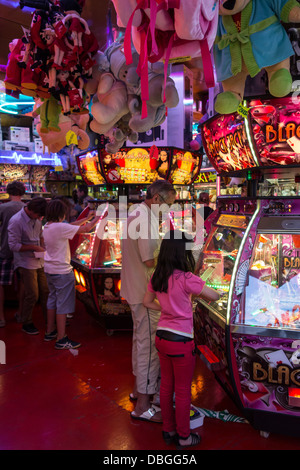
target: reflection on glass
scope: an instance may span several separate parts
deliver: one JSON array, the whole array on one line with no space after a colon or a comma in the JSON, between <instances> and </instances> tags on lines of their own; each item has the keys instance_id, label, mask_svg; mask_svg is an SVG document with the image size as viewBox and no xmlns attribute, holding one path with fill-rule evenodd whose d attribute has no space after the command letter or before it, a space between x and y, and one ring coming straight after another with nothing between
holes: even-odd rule
<instances>
[{"instance_id":1,"label":"reflection on glass","mask_svg":"<svg viewBox=\"0 0 300 470\"><path fill-rule=\"evenodd\" d=\"M83 234L79 234L79 241L78 246L75 252L75 259L79 261L83 264L85 265L89 265L91 257L91 243L93 238L93 234L91 233L87 233Z\"/></svg>"},{"instance_id":2,"label":"reflection on glass","mask_svg":"<svg viewBox=\"0 0 300 470\"><path fill-rule=\"evenodd\" d=\"M244 310L235 318L235 323L239 323L256 326L283 328L300 328L300 236L292 234L258 234L256 238L254 249L249 268L244 296Z\"/></svg>"},{"instance_id":3,"label":"reflection on glass","mask_svg":"<svg viewBox=\"0 0 300 470\"><path fill-rule=\"evenodd\" d=\"M244 230L232 227L219 226L215 226L209 236L201 255L202 259L201 262L200 277L205 281L208 286L223 292L224 294L218 301L209 303L224 316L226 316L228 296L229 289L233 270L237 254L244 234ZM248 220L244 223L247 224Z\"/></svg>"},{"instance_id":4,"label":"reflection on glass","mask_svg":"<svg viewBox=\"0 0 300 470\"><path fill-rule=\"evenodd\" d=\"M121 253L121 242L122 220L117 220L115 221L105 220L101 228L101 233L95 232L79 234L79 241L77 249L76 249L74 258L83 264L94 268L114 266L121 266L121 262L122 258ZM101 239L99 241L98 235Z\"/></svg>"}]
</instances>

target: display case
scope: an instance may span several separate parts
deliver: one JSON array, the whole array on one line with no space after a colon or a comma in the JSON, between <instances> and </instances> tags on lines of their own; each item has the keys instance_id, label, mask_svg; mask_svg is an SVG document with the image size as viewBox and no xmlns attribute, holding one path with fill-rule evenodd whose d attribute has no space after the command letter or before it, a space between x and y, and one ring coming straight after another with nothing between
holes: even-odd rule
<instances>
[{"instance_id":1,"label":"display case","mask_svg":"<svg viewBox=\"0 0 300 470\"><path fill-rule=\"evenodd\" d=\"M130 309L125 299L121 298L120 293L121 282L120 280L122 256L121 249L121 235L124 223L126 219L122 219L117 208L113 215L110 213L108 204L103 204L97 208L100 218L98 223L92 232L79 234L72 248L72 263L74 270L77 296L83 303L86 307L89 313L97 319L106 329L109 334L116 330L124 330L132 328L132 322ZM110 210L115 206L110 205Z\"/></svg>"}]
</instances>

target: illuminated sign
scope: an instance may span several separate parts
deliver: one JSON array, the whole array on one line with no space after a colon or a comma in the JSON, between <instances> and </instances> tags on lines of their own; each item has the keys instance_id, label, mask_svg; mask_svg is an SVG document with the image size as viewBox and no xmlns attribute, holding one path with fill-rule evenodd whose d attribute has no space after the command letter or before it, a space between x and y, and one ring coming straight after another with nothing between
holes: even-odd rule
<instances>
[{"instance_id":1,"label":"illuminated sign","mask_svg":"<svg viewBox=\"0 0 300 470\"><path fill-rule=\"evenodd\" d=\"M218 115L213 118L202 125L202 140L207 156L212 164L218 172L225 172L241 170L246 168L255 167L255 162L254 157L251 151L251 144L248 139L247 131L244 119L239 113L225 115Z\"/></svg>"},{"instance_id":2,"label":"illuminated sign","mask_svg":"<svg viewBox=\"0 0 300 470\"><path fill-rule=\"evenodd\" d=\"M261 101L259 100L253 100L249 102L250 110L250 120L253 136L253 141L256 148L256 152L262 166L299 164L300 142L300 119L299 106L300 102L299 98L291 97L286 97Z\"/></svg>"},{"instance_id":3,"label":"illuminated sign","mask_svg":"<svg viewBox=\"0 0 300 470\"><path fill-rule=\"evenodd\" d=\"M208 171L206 172L200 172L194 182L195 184L198 183L214 183L216 182L217 174L216 172Z\"/></svg>"},{"instance_id":4,"label":"illuminated sign","mask_svg":"<svg viewBox=\"0 0 300 470\"><path fill-rule=\"evenodd\" d=\"M18 164L41 165L45 165L57 167L62 166L61 159L56 154L48 154L42 155L35 153L29 152L25 152L19 153L16 151L10 151L0 150L0 163L5 164Z\"/></svg>"},{"instance_id":5,"label":"illuminated sign","mask_svg":"<svg viewBox=\"0 0 300 470\"><path fill-rule=\"evenodd\" d=\"M103 150L100 152L100 162L107 184L150 184L159 179L166 179L170 181L174 184L190 184L198 174L201 164L201 156L193 152L183 150L172 147L158 147L154 145L150 147L144 147L140 148L136 147L121 148L116 154L110 154Z\"/></svg>"},{"instance_id":6,"label":"illuminated sign","mask_svg":"<svg viewBox=\"0 0 300 470\"><path fill-rule=\"evenodd\" d=\"M202 159L199 155L193 152L179 149L174 149L171 170L170 174L169 179L174 185L187 185L193 183L199 173L201 167Z\"/></svg>"},{"instance_id":7,"label":"illuminated sign","mask_svg":"<svg viewBox=\"0 0 300 470\"><path fill-rule=\"evenodd\" d=\"M99 163L98 150L91 150L84 154L77 155L78 168L86 184L91 185L98 185L105 184L104 178L101 172L101 169Z\"/></svg>"},{"instance_id":8,"label":"illuminated sign","mask_svg":"<svg viewBox=\"0 0 300 470\"><path fill-rule=\"evenodd\" d=\"M34 99L28 96L24 95L20 93L18 99L1 91L6 89L3 81L0 81L0 108L0 112L14 115L27 113L32 111L33 107L35 103Z\"/></svg>"},{"instance_id":9,"label":"illuminated sign","mask_svg":"<svg viewBox=\"0 0 300 470\"><path fill-rule=\"evenodd\" d=\"M272 98L267 100L253 99L245 104L248 114L242 115L238 113L227 115L216 115L202 125L202 141L208 158L218 173L230 172L258 166L291 165L299 164L300 144L300 115L299 111L300 97L286 97L284 98Z\"/></svg>"},{"instance_id":10,"label":"illuminated sign","mask_svg":"<svg viewBox=\"0 0 300 470\"><path fill-rule=\"evenodd\" d=\"M151 147L145 147L141 148L137 147L126 148L122 148L114 154L110 154L103 150L100 157L101 166L106 180L109 184L115 183L124 184L150 184L158 179L164 179L169 175L170 163L172 152L170 148L164 147L159 148L154 145Z\"/></svg>"},{"instance_id":11,"label":"illuminated sign","mask_svg":"<svg viewBox=\"0 0 300 470\"><path fill-rule=\"evenodd\" d=\"M247 224L247 218L244 216L240 216L228 214L221 214L217 222L218 225L222 225L232 227L241 228L246 228Z\"/></svg>"}]
</instances>

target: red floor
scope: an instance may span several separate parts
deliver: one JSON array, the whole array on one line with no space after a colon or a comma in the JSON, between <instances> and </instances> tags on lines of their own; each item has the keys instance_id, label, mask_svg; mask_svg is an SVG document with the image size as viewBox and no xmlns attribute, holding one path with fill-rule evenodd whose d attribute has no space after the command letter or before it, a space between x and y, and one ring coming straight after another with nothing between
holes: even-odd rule
<instances>
[{"instance_id":1,"label":"red floor","mask_svg":"<svg viewBox=\"0 0 300 470\"><path fill-rule=\"evenodd\" d=\"M131 365L131 332L115 332L111 337L86 311L79 302L75 316L68 327L69 338L82 341L82 346L75 357L70 351L59 351L54 349L54 342L43 342L43 322L39 308L35 310L34 322L42 330L38 336L30 336L21 331L21 326L13 320L14 308L7 308L7 326L0 329L0 339L6 343L6 364L0 364L0 450L171 450L161 438L161 425L133 420L129 413L134 408L128 397L132 387ZM272 434L267 438L261 437L259 432L247 424L224 422L218 419L205 417L203 425L196 430L202 437L202 443L192 451L205 450L300 450L300 439ZM203 364L198 359L192 389L192 400L195 406L217 411L227 410L238 417L242 415Z\"/></svg>"}]
</instances>

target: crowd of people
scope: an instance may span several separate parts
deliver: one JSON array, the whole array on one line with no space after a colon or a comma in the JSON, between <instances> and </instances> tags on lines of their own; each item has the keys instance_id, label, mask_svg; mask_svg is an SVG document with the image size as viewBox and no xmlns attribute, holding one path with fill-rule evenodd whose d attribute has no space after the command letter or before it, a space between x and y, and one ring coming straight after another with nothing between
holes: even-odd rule
<instances>
[{"instance_id":1,"label":"crowd of people","mask_svg":"<svg viewBox=\"0 0 300 470\"><path fill-rule=\"evenodd\" d=\"M17 322L22 323L22 331L30 335L35 335L40 333L33 322L33 310L39 299L45 322L45 341L55 340L55 349L79 348L81 343L70 340L66 334L66 326L67 316L72 317L75 310L75 284L71 260L69 242L76 234L85 231L90 231L96 224L98 220L93 211L89 212L89 217L76 220L78 215L84 208L87 203L87 191L85 187L79 188L76 206L70 203L67 198L59 196L55 197L49 203L44 197L35 197L26 204L22 201L25 191L25 186L20 181L13 181L7 185L7 192L9 196L9 201L0 205L0 223L1 233L0 256L0 327L5 327L6 323L4 311L5 287L14 284L18 286L19 302L19 308L16 317ZM72 213L76 207L76 217Z\"/></svg>"},{"instance_id":2,"label":"crowd of people","mask_svg":"<svg viewBox=\"0 0 300 470\"><path fill-rule=\"evenodd\" d=\"M146 198L129 215L126 226L127 233L122 238L121 296L129 303L133 321L132 346L132 369L134 384L130 399L137 404L131 414L132 419L163 423L162 435L166 443L176 442L178 449L200 444L199 434L190 432L191 385L195 363L195 348L193 330L193 311L191 297L195 295L211 300L218 300L219 292L206 286L204 281L194 274L195 265L192 251L186 247L191 241L183 232L175 230L168 232L161 241L159 230L159 215L164 207L166 213L175 200L176 191L167 180L158 180L148 187ZM14 281L18 284L19 308L15 319L22 324L22 329L25 333L33 335L40 333L33 322L33 310L39 298L45 322L44 341L55 341L55 349L79 348L81 344L68 338L66 331L67 318L75 313L75 283L71 260L69 242L76 234L92 230L99 219L92 210L88 218L76 219L90 199L85 187L79 187L72 206L66 198L58 196L48 202L42 197L35 197L26 204L22 201L25 191L24 185L17 181L8 184L9 202L0 205L1 244L0 249L0 327L5 327L4 302L4 289Z\"/></svg>"}]
</instances>

